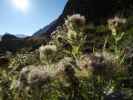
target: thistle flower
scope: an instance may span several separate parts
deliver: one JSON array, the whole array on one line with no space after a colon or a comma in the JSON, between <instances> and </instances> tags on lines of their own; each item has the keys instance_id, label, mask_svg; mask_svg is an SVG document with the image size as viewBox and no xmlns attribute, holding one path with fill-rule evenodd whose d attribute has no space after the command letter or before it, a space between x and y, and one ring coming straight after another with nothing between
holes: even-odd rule
<instances>
[{"instance_id":1,"label":"thistle flower","mask_svg":"<svg viewBox=\"0 0 133 100\"><path fill-rule=\"evenodd\" d=\"M45 82L46 84L49 79L49 75L44 71L38 68L34 68L33 71L32 69L28 76L28 84L31 86L40 86L45 84Z\"/></svg>"},{"instance_id":2,"label":"thistle flower","mask_svg":"<svg viewBox=\"0 0 133 100\"><path fill-rule=\"evenodd\" d=\"M90 64L93 70L93 72L95 75L99 75L103 77L104 78L109 79L107 78L112 78L112 76L116 74L118 70L117 69L117 64L114 62L115 56L111 55L112 54L105 52L107 53L103 52L97 52L92 54L91 55L91 64Z\"/></svg>"},{"instance_id":3,"label":"thistle flower","mask_svg":"<svg viewBox=\"0 0 133 100\"><path fill-rule=\"evenodd\" d=\"M47 45L45 46L41 46L39 49L40 53L42 53L48 55L52 53L55 53L57 51L57 47L54 45Z\"/></svg>"},{"instance_id":4,"label":"thistle flower","mask_svg":"<svg viewBox=\"0 0 133 100\"><path fill-rule=\"evenodd\" d=\"M110 30L111 30L113 35L115 36L117 32L117 29L120 24L125 24L126 23L126 19L117 17L116 15L113 19L109 19L108 22L108 26Z\"/></svg>"},{"instance_id":5,"label":"thistle flower","mask_svg":"<svg viewBox=\"0 0 133 100\"><path fill-rule=\"evenodd\" d=\"M20 73L19 79L17 83L17 87L21 89L23 89L23 87L27 87L28 86L32 87L37 86L42 86L46 84L49 80L50 79L55 77L61 69L62 68L58 68L53 66L52 67L39 65L40 66L34 66L30 65L32 66L28 66L22 69L22 71Z\"/></svg>"},{"instance_id":6,"label":"thistle flower","mask_svg":"<svg viewBox=\"0 0 133 100\"><path fill-rule=\"evenodd\" d=\"M49 62L50 61L52 57L54 57L57 51L57 49L56 45L48 45L44 46L42 45L39 49L40 55L40 59L42 62L47 61Z\"/></svg>"},{"instance_id":7,"label":"thistle flower","mask_svg":"<svg viewBox=\"0 0 133 100\"><path fill-rule=\"evenodd\" d=\"M126 19L118 17L119 16L115 16L113 19L109 19L108 22L110 25L114 25L116 27L120 24L125 24L126 23Z\"/></svg>"},{"instance_id":8,"label":"thistle flower","mask_svg":"<svg viewBox=\"0 0 133 100\"><path fill-rule=\"evenodd\" d=\"M65 23L68 27L69 28L82 28L85 24L86 20L84 16L79 15L81 14L76 14L74 15L73 15L69 17L68 16L68 21L67 19Z\"/></svg>"}]
</instances>

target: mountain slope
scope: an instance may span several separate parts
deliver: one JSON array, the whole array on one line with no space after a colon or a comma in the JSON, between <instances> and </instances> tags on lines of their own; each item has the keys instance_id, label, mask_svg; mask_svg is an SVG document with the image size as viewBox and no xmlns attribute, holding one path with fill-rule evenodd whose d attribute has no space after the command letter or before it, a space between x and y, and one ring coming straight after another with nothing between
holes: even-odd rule
<instances>
[{"instance_id":1,"label":"mountain slope","mask_svg":"<svg viewBox=\"0 0 133 100\"><path fill-rule=\"evenodd\" d=\"M56 19L55 21L54 21L48 25L38 31L33 34L33 37L42 37L44 35L46 36L46 33L50 33L55 30L56 25L57 21ZM44 32L45 34L43 34Z\"/></svg>"},{"instance_id":2,"label":"mountain slope","mask_svg":"<svg viewBox=\"0 0 133 100\"><path fill-rule=\"evenodd\" d=\"M77 13L82 15L86 17L87 21L87 23L94 23L96 25L102 24L106 22L108 18L112 17L119 13L120 15L121 13L126 17L131 14L129 13L133 11L132 5L133 7L133 0L68 0L68 1L62 13L59 17L59 18L52 22L48 25L35 33L30 37L23 39L19 39L11 41L0 42L0 49L4 50L10 50L15 51L17 47L18 49L23 48L30 45L31 46L35 45L34 47L37 47L41 44L46 44L42 41L48 42L46 41L49 40L51 33L59 26L65 23L64 22L64 21L68 15L70 15L77 14ZM36 45L34 44L37 44L37 46ZM10 49L9 47L10 45ZM36 42L37 41L39 42Z\"/></svg>"},{"instance_id":3,"label":"mountain slope","mask_svg":"<svg viewBox=\"0 0 133 100\"><path fill-rule=\"evenodd\" d=\"M132 7L131 7L133 4L133 0L68 0L68 1L62 13L57 20L53 21L52 23L35 33L33 36L49 36L51 32L53 32L56 28L58 26L63 24L64 23L64 19L69 15L77 14L77 13L82 15L86 17L87 21L88 22L89 22L93 23L97 25L101 23L105 23L107 19L114 16L115 15L120 13L121 15L121 11L126 17L129 13L129 9L132 9L131 11L133 10Z\"/></svg>"}]
</instances>

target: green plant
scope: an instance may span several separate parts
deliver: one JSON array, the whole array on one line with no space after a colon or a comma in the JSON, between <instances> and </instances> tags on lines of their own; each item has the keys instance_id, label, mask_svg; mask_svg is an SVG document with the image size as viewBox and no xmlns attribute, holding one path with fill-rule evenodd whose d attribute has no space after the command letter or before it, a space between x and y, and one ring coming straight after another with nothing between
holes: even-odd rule
<instances>
[{"instance_id":1,"label":"green plant","mask_svg":"<svg viewBox=\"0 0 133 100\"><path fill-rule=\"evenodd\" d=\"M120 58L120 61L118 62L123 63L124 59L124 55L125 57L124 53L124 49L120 47L120 44L126 33L122 31L121 26L121 25L126 23L126 19L121 18L117 17L113 17L115 18L113 19L108 20L108 26L111 31L111 38L110 39L111 49L117 56L116 60L117 58L119 60Z\"/></svg>"},{"instance_id":2,"label":"green plant","mask_svg":"<svg viewBox=\"0 0 133 100\"><path fill-rule=\"evenodd\" d=\"M10 61L9 68L13 70L17 70L22 68L27 65L33 64L34 62L34 64L39 62L39 56L37 51L29 53L20 53L22 54L18 53L14 56L12 57L11 57Z\"/></svg>"},{"instance_id":3,"label":"green plant","mask_svg":"<svg viewBox=\"0 0 133 100\"><path fill-rule=\"evenodd\" d=\"M125 58L129 52L122 52L126 46L130 46L127 41L124 45L122 42L129 40L131 44L132 39L129 37L133 35L128 33L132 32L132 27L128 28L123 24L119 24L125 22L125 20L116 17L110 20L108 24L110 29L103 25L93 27L93 33L91 29L85 30L86 25L85 24L85 18L78 14L71 16L69 16L65 23L62 27L58 27L56 31L52 33L52 38L50 42L46 45L42 45L36 52L24 52L18 53L11 58L10 66L6 69L0 69L0 100L38 100L36 99L43 100L104 100L115 99L120 98L126 100L132 100L133 95L132 86L132 70L130 73L128 67L133 65L131 64L127 64ZM96 41L99 40L103 41L100 42L104 48L92 48L92 45L85 46L85 42L89 42L92 40L95 46L100 43ZM88 46L94 50L91 52L83 52ZM101 38L99 37L103 33L107 33Z\"/></svg>"},{"instance_id":4,"label":"green plant","mask_svg":"<svg viewBox=\"0 0 133 100\"><path fill-rule=\"evenodd\" d=\"M72 47L71 51L70 51L72 55L75 59L79 58L82 53L83 45L85 41L86 37L86 36L83 32L83 30L85 26L85 18L83 16L76 14L78 15L75 15L68 17L68 20L66 20L65 24L68 30L67 37L66 36L67 41L71 46Z\"/></svg>"}]
</instances>

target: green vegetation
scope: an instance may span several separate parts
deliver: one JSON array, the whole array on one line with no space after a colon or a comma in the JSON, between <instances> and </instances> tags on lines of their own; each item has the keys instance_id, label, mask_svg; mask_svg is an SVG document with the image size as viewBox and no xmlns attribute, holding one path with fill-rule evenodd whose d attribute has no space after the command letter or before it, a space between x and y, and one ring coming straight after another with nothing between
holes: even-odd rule
<instances>
[{"instance_id":1,"label":"green vegetation","mask_svg":"<svg viewBox=\"0 0 133 100\"><path fill-rule=\"evenodd\" d=\"M18 53L14 56L10 58L10 63L8 67L0 69L0 100L133 100L133 84L132 86L133 78L133 68L132 64L133 54L133 44L132 46L133 38L133 29L131 21L133 18L124 19L120 17L116 17L112 19L109 19L107 25L96 26L90 25L86 25L86 19L78 14L77 15L69 16L64 25L59 27L58 27L56 31L52 33L51 37L51 41L46 45L42 45L40 48L33 52L28 52Z\"/></svg>"}]
</instances>

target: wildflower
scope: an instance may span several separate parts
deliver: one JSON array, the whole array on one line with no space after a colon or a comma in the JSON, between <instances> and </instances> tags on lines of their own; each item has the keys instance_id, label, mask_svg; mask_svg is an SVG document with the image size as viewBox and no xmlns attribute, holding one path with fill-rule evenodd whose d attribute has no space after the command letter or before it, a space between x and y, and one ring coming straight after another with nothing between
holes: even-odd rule
<instances>
[{"instance_id":1,"label":"wildflower","mask_svg":"<svg viewBox=\"0 0 133 100\"><path fill-rule=\"evenodd\" d=\"M35 69L32 69L28 76L28 84L31 86L37 86L35 85L40 86L41 86L45 84L45 82L46 84L49 79L49 76L45 71L38 68L33 68Z\"/></svg>"},{"instance_id":2,"label":"wildflower","mask_svg":"<svg viewBox=\"0 0 133 100\"><path fill-rule=\"evenodd\" d=\"M86 21L85 17L80 15L81 14L76 14L74 15L73 15L69 17L68 16L68 21L67 19L65 23L69 30L70 27L70 29L77 28L75 29L84 27Z\"/></svg>"},{"instance_id":3,"label":"wildflower","mask_svg":"<svg viewBox=\"0 0 133 100\"><path fill-rule=\"evenodd\" d=\"M50 54L54 52L54 54L57 50L57 49L55 45L47 45L45 46L41 46L39 49L40 52L46 54Z\"/></svg>"},{"instance_id":4,"label":"wildflower","mask_svg":"<svg viewBox=\"0 0 133 100\"><path fill-rule=\"evenodd\" d=\"M46 61L50 61L52 57L54 57L57 51L57 49L56 45L48 45L44 46L41 46L39 49L40 55L40 59L42 62L46 60Z\"/></svg>"},{"instance_id":5,"label":"wildflower","mask_svg":"<svg viewBox=\"0 0 133 100\"><path fill-rule=\"evenodd\" d=\"M114 61L116 60L114 55L110 54L112 53L102 52L97 52L92 54L91 55L90 57L91 61L90 65L92 68L92 70L95 75L99 75L103 77L104 78L108 79L113 77L113 75L117 74L117 72L121 69L118 68L118 64Z\"/></svg>"},{"instance_id":6,"label":"wildflower","mask_svg":"<svg viewBox=\"0 0 133 100\"><path fill-rule=\"evenodd\" d=\"M17 87L21 88L22 90L24 86L25 87L29 86L31 87L38 86L42 86L46 84L49 80L50 79L56 76L57 73L58 75L59 69L59 68L52 66L53 67L38 65L40 66L28 66L22 69L20 73L19 79L17 83Z\"/></svg>"},{"instance_id":7,"label":"wildflower","mask_svg":"<svg viewBox=\"0 0 133 100\"><path fill-rule=\"evenodd\" d=\"M126 23L126 19L117 17L116 15L113 19L109 19L108 22L108 26L110 30L111 30L113 35L115 36L117 32L117 29L120 24L125 24Z\"/></svg>"},{"instance_id":8,"label":"wildflower","mask_svg":"<svg viewBox=\"0 0 133 100\"><path fill-rule=\"evenodd\" d=\"M119 24L125 24L126 23L126 19L117 17L116 15L113 19L109 19L108 22L109 25L114 25L112 26L118 27Z\"/></svg>"}]
</instances>

